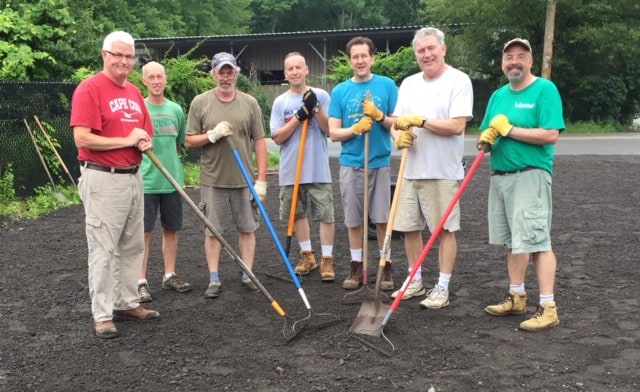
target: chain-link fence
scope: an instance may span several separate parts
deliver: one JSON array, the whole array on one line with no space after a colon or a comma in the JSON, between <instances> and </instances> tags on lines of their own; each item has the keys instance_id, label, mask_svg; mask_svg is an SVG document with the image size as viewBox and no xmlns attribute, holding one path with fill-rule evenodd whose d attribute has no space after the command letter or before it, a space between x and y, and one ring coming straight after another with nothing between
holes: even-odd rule
<instances>
[{"instance_id":1,"label":"chain-link fence","mask_svg":"<svg viewBox=\"0 0 640 392\"><path fill-rule=\"evenodd\" d=\"M79 169L76 163L77 150L74 144L72 133L69 126L70 100L76 84L61 82L22 82L0 81L0 178L5 173L9 165L13 168L16 196L28 196L33 194L34 188L51 183L41 162L33 142L27 130L26 120L35 138L40 141L38 144L45 159L51 162L58 161L34 117L38 117L49 137L59 144L58 152L74 178L79 177ZM55 184L70 184L68 177L58 163L59 175L51 173Z\"/></svg>"}]
</instances>

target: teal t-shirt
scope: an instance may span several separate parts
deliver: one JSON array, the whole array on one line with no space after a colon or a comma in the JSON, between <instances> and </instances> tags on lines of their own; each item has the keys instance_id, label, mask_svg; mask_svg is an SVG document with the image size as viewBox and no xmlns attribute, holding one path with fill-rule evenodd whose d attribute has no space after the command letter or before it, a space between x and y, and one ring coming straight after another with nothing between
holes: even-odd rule
<instances>
[{"instance_id":1,"label":"teal t-shirt","mask_svg":"<svg viewBox=\"0 0 640 392\"><path fill-rule=\"evenodd\" d=\"M161 105L156 105L144 100L153 122L155 134L152 139L153 151L163 165L180 186L184 187L184 174L182 164L178 153L177 146L184 144L186 119L182 108L173 101L167 100ZM164 194L176 191L164 175L144 153L141 165L145 194Z\"/></svg>"},{"instance_id":2,"label":"teal t-shirt","mask_svg":"<svg viewBox=\"0 0 640 392\"><path fill-rule=\"evenodd\" d=\"M360 83L354 82L350 79L339 84L332 90L329 117L342 119L342 127L347 128L352 126L360 120L363 116L362 102L369 92L371 99L380 110L386 115L391 115L396 105L398 94L397 86L389 77L374 75L369 81ZM374 121L373 127L369 134L370 153L369 158L369 168L374 169L390 166L391 141L390 132L379 123ZM339 158L340 166L364 168L364 135L358 135L342 142L342 148Z\"/></svg>"},{"instance_id":3,"label":"teal t-shirt","mask_svg":"<svg viewBox=\"0 0 640 392\"><path fill-rule=\"evenodd\" d=\"M480 129L485 130L495 116L501 114L505 115L513 126L525 128L538 128L563 131L565 127L561 98L555 84L547 79L537 78L534 82L522 91L513 91L508 84L495 91L490 98ZM491 150L490 161L492 170L503 171L513 171L528 167L536 167L547 171L553 175L553 159L555 148L554 144L538 145L526 143L514 139L499 137Z\"/></svg>"}]
</instances>

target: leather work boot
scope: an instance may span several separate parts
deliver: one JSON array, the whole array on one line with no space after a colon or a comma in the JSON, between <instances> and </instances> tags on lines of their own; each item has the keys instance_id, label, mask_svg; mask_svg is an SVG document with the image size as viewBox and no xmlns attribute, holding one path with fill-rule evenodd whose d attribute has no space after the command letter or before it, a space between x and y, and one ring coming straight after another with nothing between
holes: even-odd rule
<instances>
[{"instance_id":1,"label":"leather work boot","mask_svg":"<svg viewBox=\"0 0 640 392\"><path fill-rule=\"evenodd\" d=\"M320 268L320 277L322 281L335 281L335 274L333 268L333 256L322 256Z\"/></svg>"},{"instance_id":2,"label":"leather work boot","mask_svg":"<svg viewBox=\"0 0 640 392\"><path fill-rule=\"evenodd\" d=\"M359 262L351 261L350 266L350 272L348 276L343 283L343 288L349 290L353 290L358 288L362 284L363 276L363 263Z\"/></svg>"},{"instance_id":3,"label":"leather work boot","mask_svg":"<svg viewBox=\"0 0 640 392\"><path fill-rule=\"evenodd\" d=\"M530 331L539 331L558 325L560 321L557 314L557 309L554 301L546 301L537 307L536 313L530 318L519 325L519 329Z\"/></svg>"},{"instance_id":4,"label":"leather work boot","mask_svg":"<svg viewBox=\"0 0 640 392\"><path fill-rule=\"evenodd\" d=\"M314 251L300 251L301 256L300 260L298 264L295 268L295 272L301 275L306 275L312 270L317 268L317 264L315 258Z\"/></svg>"},{"instance_id":5,"label":"leather work boot","mask_svg":"<svg viewBox=\"0 0 640 392\"><path fill-rule=\"evenodd\" d=\"M393 272L392 265L391 261L386 261L386 263L384 267L383 268L383 272L382 279L380 283L380 289L384 291L390 291L394 289Z\"/></svg>"},{"instance_id":6,"label":"leather work boot","mask_svg":"<svg viewBox=\"0 0 640 392\"><path fill-rule=\"evenodd\" d=\"M152 310L147 309L140 305L135 308L126 310L113 310L113 321L151 321L160 319L160 314L158 311Z\"/></svg>"},{"instance_id":7,"label":"leather work boot","mask_svg":"<svg viewBox=\"0 0 640 392\"><path fill-rule=\"evenodd\" d=\"M526 292L516 293L511 289L508 294L504 297L503 301L498 304L494 305L490 305L484 308L485 311L490 314L495 316L518 315L524 314L526 311Z\"/></svg>"},{"instance_id":8,"label":"leather work boot","mask_svg":"<svg viewBox=\"0 0 640 392\"><path fill-rule=\"evenodd\" d=\"M117 337L118 333L117 329L111 320L107 320L105 321L100 321L94 322L95 333L98 338L105 339L109 339Z\"/></svg>"}]
</instances>

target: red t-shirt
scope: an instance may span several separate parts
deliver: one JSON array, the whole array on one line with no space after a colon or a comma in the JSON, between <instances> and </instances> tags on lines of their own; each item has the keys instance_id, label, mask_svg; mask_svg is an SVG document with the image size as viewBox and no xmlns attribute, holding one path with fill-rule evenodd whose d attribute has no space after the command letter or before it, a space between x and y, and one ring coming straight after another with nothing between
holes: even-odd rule
<instances>
[{"instance_id":1,"label":"red t-shirt","mask_svg":"<svg viewBox=\"0 0 640 392\"><path fill-rule=\"evenodd\" d=\"M152 137L154 133L153 125L142 95L136 86L127 81L124 87L115 83L102 73L100 73L81 82L73 93L70 123L71 127L82 126L90 128L94 134L109 137L127 137L135 127L146 130ZM124 167L138 165L142 159L141 151L134 147L128 147L112 150L100 151L83 148L78 148L78 159L116 167Z\"/></svg>"}]
</instances>

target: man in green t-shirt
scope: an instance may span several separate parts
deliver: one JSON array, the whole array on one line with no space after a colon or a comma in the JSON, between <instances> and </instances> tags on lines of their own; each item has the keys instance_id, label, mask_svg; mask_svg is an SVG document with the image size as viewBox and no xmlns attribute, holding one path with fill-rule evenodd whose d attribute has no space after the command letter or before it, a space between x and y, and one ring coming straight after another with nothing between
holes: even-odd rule
<instances>
[{"instance_id":1,"label":"man in green t-shirt","mask_svg":"<svg viewBox=\"0 0 640 392\"><path fill-rule=\"evenodd\" d=\"M554 145L565 126L560 95L554 83L548 80L534 76L531 72L533 62L531 45L526 39L516 38L504 44L502 58L502 69L509 83L492 93L480 129L484 130L478 141L478 148L482 148L484 144L491 144L491 176L488 203L489 243L507 246L507 267L510 284L509 291L502 302L485 307L485 311L493 316L520 315L526 313L525 277L530 257L533 257L539 288L539 303L535 315L519 325L520 329L532 331L542 330L557 325L559 321L554 296L555 275L557 262L551 246L550 232L552 215L552 184Z\"/></svg>"},{"instance_id":2,"label":"man in green t-shirt","mask_svg":"<svg viewBox=\"0 0 640 392\"><path fill-rule=\"evenodd\" d=\"M192 291L192 286L180 278L175 272L177 253L177 233L182 227L183 214L181 196L159 169L158 170L148 157L144 154L141 168L144 186L144 214L145 248L143 264L138 284L138 302L151 302L152 298L146 276L149 257L150 243L156 219L159 211L162 228L162 249L164 260L164 274L161 288L182 293ZM145 102L152 119L155 135L152 139L154 153L178 183L184 187L184 175L179 153L184 143L186 118L183 109L176 103L167 99L164 95L167 79L163 65L156 62L149 62L142 67L142 82L147 87L148 93Z\"/></svg>"}]
</instances>

